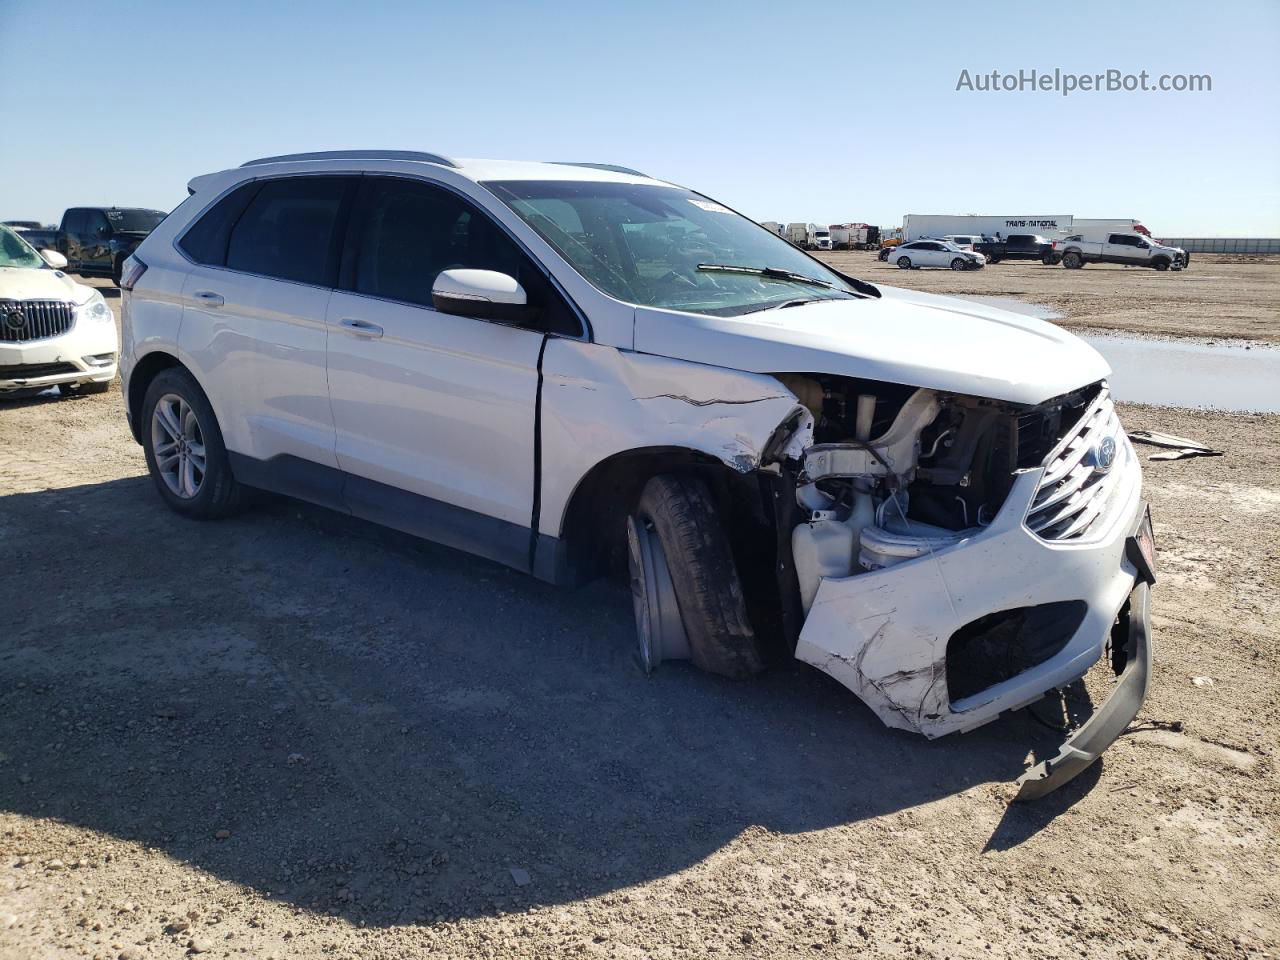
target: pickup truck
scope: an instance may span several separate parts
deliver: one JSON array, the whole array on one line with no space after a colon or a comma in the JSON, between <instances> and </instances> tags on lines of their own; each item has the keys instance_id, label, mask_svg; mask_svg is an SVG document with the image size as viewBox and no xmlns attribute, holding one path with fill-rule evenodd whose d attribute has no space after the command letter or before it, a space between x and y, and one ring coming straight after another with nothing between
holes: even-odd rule
<instances>
[{"instance_id":1,"label":"pickup truck","mask_svg":"<svg viewBox=\"0 0 1280 960\"><path fill-rule=\"evenodd\" d=\"M987 257L988 264L998 263L1002 260L1037 260L1047 265L1052 265L1058 262L1059 257L1055 254L1053 242L1041 236L1035 235L1011 235L1002 239L984 239L974 244L973 249Z\"/></svg>"},{"instance_id":2,"label":"pickup truck","mask_svg":"<svg viewBox=\"0 0 1280 960\"><path fill-rule=\"evenodd\" d=\"M1161 271L1171 269L1176 271L1184 268L1189 263L1189 257L1184 249L1162 245L1153 239L1135 233L1111 233L1102 241L1086 240L1083 235L1075 235L1053 244L1054 253L1059 256L1064 267L1070 269L1079 269L1087 263L1116 263L1131 266L1149 267Z\"/></svg>"},{"instance_id":3,"label":"pickup truck","mask_svg":"<svg viewBox=\"0 0 1280 960\"><path fill-rule=\"evenodd\" d=\"M119 286L123 262L141 242L168 215L162 211L140 208L96 207L82 207L65 210L58 233L58 251L68 259L68 269L83 276L109 276Z\"/></svg>"}]
</instances>

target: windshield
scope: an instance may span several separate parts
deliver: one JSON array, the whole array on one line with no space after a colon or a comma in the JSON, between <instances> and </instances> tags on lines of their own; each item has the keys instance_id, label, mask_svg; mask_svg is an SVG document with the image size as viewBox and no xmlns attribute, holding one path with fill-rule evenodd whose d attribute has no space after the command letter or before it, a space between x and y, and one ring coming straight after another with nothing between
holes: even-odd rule
<instances>
[{"instance_id":1,"label":"windshield","mask_svg":"<svg viewBox=\"0 0 1280 960\"><path fill-rule=\"evenodd\" d=\"M23 240L20 235L6 226L0 225L0 268L6 267L23 268L39 268L45 266L45 262L35 249Z\"/></svg>"},{"instance_id":2,"label":"windshield","mask_svg":"<svg viewBox=\"0 0 1280 960\"><path fill-rule=\"evenodd\" d=\"M681 188L644 184L549 181L507 181L484 183L596 287L614 298L639 305L728 316L801 301L855 297L854 289L839 276L786 241L715 202Z\"/></svg>"},{"instance_id":3,"label":"windshield","mask_svg":"<svg viewBox=\"0 0 1280 960\"><path fill-rule=\"evenodd\" d=\"M143 209L122 209L112 208L104 211L114 231L145 232L151 232L167 215L162 211Z\"/></svg>"}]
</instances>

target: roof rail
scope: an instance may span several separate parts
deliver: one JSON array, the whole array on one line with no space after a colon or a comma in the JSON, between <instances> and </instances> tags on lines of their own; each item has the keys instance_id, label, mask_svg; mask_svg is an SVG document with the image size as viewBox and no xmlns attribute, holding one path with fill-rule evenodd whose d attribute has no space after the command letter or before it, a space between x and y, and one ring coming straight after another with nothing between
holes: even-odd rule
<instances>
[{"instance_id":1,"label":"roof rail","mask_svg":"<svg viewBox=\"0 0 1280 960\"><path fill-rule=\"evenodd\" d=\"M333 160L398 160L426 162L449 167L456 167L455 163L443 156L427 152L400 150L366 150L343 150L302 153L273 156L250 160L240 166L244 167L272 163L302 161Z\"/></svg>"},{"instance_id":2,"label":"roof rail","mask_svg":"<svg viewBox=\"0 0 1280 960\"><path fill-rule=\"evenodd\" d=\"M619 165L604 163L585 162L551 161L555 164L588 168L617 173L648 178L648 175L634 169Z\"/></svg>"}]
</instances>

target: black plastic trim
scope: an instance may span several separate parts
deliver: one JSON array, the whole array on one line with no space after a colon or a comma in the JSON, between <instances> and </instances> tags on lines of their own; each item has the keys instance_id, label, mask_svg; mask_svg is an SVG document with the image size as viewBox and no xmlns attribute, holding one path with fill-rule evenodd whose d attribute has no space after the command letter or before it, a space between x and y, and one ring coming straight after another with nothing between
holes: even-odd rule
<instances>
[{"instance_id":1,"label":"black plastic trim","mask_svg":"<svg viewBox=\"0 0 1280 960\"><path fill-rule=\"evenodd\" d=\"M1127 728L1136 716L1148 693L1153 663L1150 617L1150 583L1140 575L1121 615L1121 624L1127 619L1128 634L1125 663L1112 694L1085 723L1064 742L1055 756L1031 768L1018 779L1019 791L1014 800L1022 802L1038 799L1055 790L1088 768ZM1133 541L1142 525L1147 522L1148 512L1145 503L1129 540Z\"/></svg>"},{"instance_id":2,"label":"black plastic trim","mask_svg":"<svg viewBox=\"0 0 1280 960\"><path fill-rule=\"evenodd\" d=\"M306 501L497 562L551 583L570 584L578 582L570 568L566 545L558 538L542 535L523 525L505 521L297 457L279 456L264 460L228 451L233 474L242 484Z\"/></svg>"}]
</instances>

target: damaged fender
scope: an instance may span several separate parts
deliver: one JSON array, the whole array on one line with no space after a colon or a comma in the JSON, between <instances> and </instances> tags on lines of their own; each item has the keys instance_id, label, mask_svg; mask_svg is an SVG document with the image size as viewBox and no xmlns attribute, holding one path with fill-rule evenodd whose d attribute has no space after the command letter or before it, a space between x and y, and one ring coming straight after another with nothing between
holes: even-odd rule
<instances>
[{"instance_id":1,"label":"damaged fender","mask_svg":"<svg viewBox=\"0 0 1280 960\"><path fill-rule=\"evenodd\" d=\"M788 452L801 450L812 442L813 415L801 406L794 394L773 377L621 350L557 337L548 341L543 363L542 458L557 468L544 473L540 532L556 536L576 484L597 464L614 455L635 449L668 447L692 450L712 456L738 472L748 473L762 466L763 454L772 442L783 441ZM780 425L793 423L788 436L777 437Z\"/></svg>"}]
</instances>

